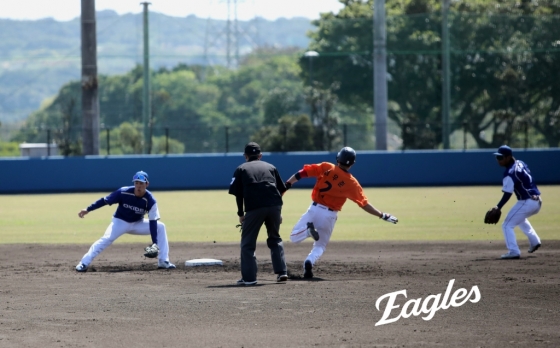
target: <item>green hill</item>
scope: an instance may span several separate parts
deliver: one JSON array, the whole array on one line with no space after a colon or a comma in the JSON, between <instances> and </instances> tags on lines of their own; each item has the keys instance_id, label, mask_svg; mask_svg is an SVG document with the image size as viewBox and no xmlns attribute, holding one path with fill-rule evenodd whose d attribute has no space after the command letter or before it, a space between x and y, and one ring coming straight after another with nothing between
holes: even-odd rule
<instances>
[{"instance_id":1,"label":"green hill","mask_svg":"<svg viewBox=\"0 0 560 348\"><path fill-rule=\"evenodd\" d=\"M7 124L25 119L29 113L37 109L43 100L56 94L63 84L71 80L79 80L81 75L80 17L69 21L62 22L51 19L24 21L0 19L0 122ZM172 17L157 13L150 13L150 64L153 69L175 67L178 63L195 64L227 65L227 22L223 20L204 19L193 16L183 17ZM98 73L107 75L124 73L133 69L135 65L143 62L143 31L141 14L118 15L115 11L97 11ZM281 19L270 21L260 18L247 21L238 21L236 36L233 22L230 27L230 66L236 67L236 54L242 56L258 47L293 47L306 48L309 40L305 33L313 27L307 18Z\"/></svg>"}]
</instances>

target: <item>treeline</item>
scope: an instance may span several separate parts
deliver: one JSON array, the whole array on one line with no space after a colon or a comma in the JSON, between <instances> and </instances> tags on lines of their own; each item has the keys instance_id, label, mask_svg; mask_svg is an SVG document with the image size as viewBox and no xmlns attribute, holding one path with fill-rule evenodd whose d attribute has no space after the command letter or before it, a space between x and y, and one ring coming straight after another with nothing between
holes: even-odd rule
<instances>
[{"instance_id":1,"label":"treeline","mask_svg":"<svg viewBox=\"0 0 560 348\"><path fill-rule=\"evenodd\" d=\"M0 18L0 107L0 120L6 122L22 121L31 112L38 108L44 98L55 95L63 84L72 79L80 79L80 17L67 21L56 21L52 19L30 20L12 20ZM193 16L183 17L174 17L150 11L150 36L151 66L157 68L162 66L170 69L180 62L190 65L226 65L227 38L226 33L227 21ZM131 70L137 62L142 62L143 46L143 17L141 13L119 15L112 10L97 11L96 18L99 72L106 75L123 74ZM294 47L305 48L309 42L306 32L312 28L310 20L305 18L280 19L273 21L257 18L237 23L237 36L233 31L229 39L237 38L237 45L233 41L231 51L247 52L259 47Z\"/></svg>"},{"instance_id":2,"label":"treeline","mask_svg":"<svg viewBox=\"0 0 560 348\"><path fill-rule=\"evenodd\" d=\"M301 50L261 49L245 56L236 70L198 65L182 65L152 72L151 153L178 152L222 152L228 147L237 152L250 138L259 142L268 151L333 150L345 142L358 149L373 149L374 145L372 55L373 50L372 1L345 1L346 6L337 14L326 14L312 23L316 28L310 35L309 50L318 51L318 56L306 58ZM455 138L460 135L473 146L480 148L496 147L506 142L515 147L557 147L560 143L560 27L554 24L560 19L560 0L515 2L482 0L474 2L452 2L449 17L451 71L451 113L449 126ZM436 0L387 1L387 41L390 133L401 149L431 149L441 147L442 138L441 1ZM101 121L106 132L102 140L125 153L141 153L142 69L138 67L124 75L100 77L100 97ZM66 155L79 154L81 89L78 81L63 87L52 102L31 116L13 140L33 142L44 138L44 129L58 129L52 135ZM346 125L353 127L349 136Z\"/></svg>"},{"instance_id":3,"label":"treeline","mask_svg":"<svg viewBox=\"0 0 560 348\"><path fill-rule=\"evenodd\" d=\"M529 146L560 146L560 25L560 0L532 1L480 0L476 1L451 1L448 24L450 40L451 82L451 132L466 131L478 148L495 147L505 143L522 147L524 139L530 139ZM404 149L427 149L440 147L442 137L442 16L440 0L408 0L404 1L387 1L387 42L389 118L400 127ZM309 69L307 59L301 58L300 63L307 77L312 70L313 78L320 85L341 84L337 93L342 103L369 104L373 98L372 63L372 1L346 1L346 6L337 14L326 14L313 23L318 29L311 34L310 49L322 53L313 63L313 70Z\"/></svg>"},{"instance_id":4,"label":"treeline","mask_svg":"<svg viewBox=\"0 0 560 348\"><path fill-rule=\"evenodd\" d=\"M342 142L342 132L331 132L333 124L343 121L349 124L359 124L358 132L363 135L363 149L371 145L371 116L355 108L354 112L347 112L349 108L336 103L338 97L328 91L304 86L297 58L299 53L294 50L261 49L245 57L238 70L230 70L220 67L189 66L182 64L172 69L163 68L151 73L152 107L149 125L151 134L150 153L224 152L227 131L227 146L233 151L240 151L249 139L257 139L267 151L328 150ZM142 153L143 143L142 97L143 85L143 68L139 66L125 75L99 76L99 91L101 132L100 136L101 150L109 141L112 154ZM73 81L62 87L55 99L40 110L31 114L12 140L20 142L45 142L48 129L50 139L58 144L63 155L81 155L81 82ZM314 105L311 118L308 112L310 105Z\"/></svg>"}]
</instances>

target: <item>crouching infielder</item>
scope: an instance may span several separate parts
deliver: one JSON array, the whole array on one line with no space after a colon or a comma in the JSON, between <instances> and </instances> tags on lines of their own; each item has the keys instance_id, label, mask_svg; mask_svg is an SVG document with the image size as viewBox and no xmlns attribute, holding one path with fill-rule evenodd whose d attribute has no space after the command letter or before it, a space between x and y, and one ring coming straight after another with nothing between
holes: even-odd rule
<instances>
[{"instance_id":1,"label":"crouching infielder","mask_svg":"<svg viewBox=\"0 0 560 348\"><path fill-rule=\"evenodd\" d=\"M151 192L147 190L149 184L147 172L139 171L133 177L134 186L126 186L119 189L107 196L98 200L79 212L78 216L82 218L90 212L106 205L119 204L113 216L112 221L101 238L91 245L90 249L83 257L81 261L76 267L77 272L86 272L93 259L125 233L137 235L151 235L152 245L146 248L144 256L153 258L158 257L158 268L169 269L175 269L175 265L169 262L169 248L165 225L159 221L160 216L156 201ZM144 214L148 214L148 219L144 219Z\"/></svg>"}]
</instances>

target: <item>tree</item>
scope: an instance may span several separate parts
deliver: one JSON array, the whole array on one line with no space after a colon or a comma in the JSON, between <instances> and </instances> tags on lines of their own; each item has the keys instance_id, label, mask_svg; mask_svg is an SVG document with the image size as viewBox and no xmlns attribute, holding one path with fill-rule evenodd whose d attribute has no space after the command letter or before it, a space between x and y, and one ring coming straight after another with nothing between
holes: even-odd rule
<instances>
[{"instance_id":1,"label":"tree","mask_svg":"<svg viewBox=\"0 0 560 348\"><path fill-rule=\"evenodd\" d=\"M334 108L338 100L338 98L335 93L339 88L339 84L335 82L325 89L321 89L318 84L308 89L306 101L311 105L311 119L315 128L314 137L315 148L319 150L324 150L329 151L334 150L335 141L340 138L340 130L338 127L338 115Z\"/></svg>"},{"instance_id":2,"label":"tree","mask_svg":"<svg viewBox=\"0 0 560 348\"><path fill-rule=\"evenodd\" d=\"M12 136L12 141L20 142L43 143L47 141L47 132L51 130L54 142L62 142L63 153L69 155L74 155L82 153L76 142L80 142L81 136L81 113L76 109L75 105L80 105L81 101L81 86L79 82L74 81L62 86L57 96L44 105L37 111L32 113L24 123L20 130Z\"/></svg>"},{"instance_id":3,"label":"tree","mask_svg":"<svg viewBox=\"0 0 560 348\"><path fill-rule=\"evenodd\" d=\"M262 104L264 116L264 125L277 123L282 116L289 114L293 114L300 111L302 103L302 95L292 90L285 88L276 87L270 90L269 90L267 94L263 96L263 100Z\"/></svg>"},{"instance_id":4,"label":"tree","mask_svg":"<svg viewBox=\"0 0 560 348\"><path fill-rule=\"evenodd\" d=\"M519 131L526 122L538 130L551 146L557 146L560 133L557 114L560 107L558 81L560 77L558 50L554 49L560 30L553 23L560 9L557 1L533 2L525 0L517 3L497 0L482 0L467 2L451 2L450 27L452 70L451 74L452 96L451 131L461 129L464 123L480 147L495 147L506 141L519 142ZM441 136L441 28L440 1L426 0L387 2L387 34L389 99L391 106L388 117L403 129L403 148L430 148L439 147ZM343 103L371 104L373 97L371 53L372 49L372 1L344 0L345 7L337 14L325 14L313 24L318 28L311 35L310 50L318 51L321 55L314 59L313 72L314 80L323 85L339 81L340 89L337 93ZM305 78L310 73L306 59L302 58L299 63ZM492 134L492 140L483 139L478 135L485 130Z\"/></svg>"},{"instance_id":5,"label":"tree","mask_svg":"<svg viewBox=\"0 0 560 348\"><path fill-rule=\"evenodd\" d=\"M271 152L276 152L299 151L305 150L310 151L317 149L314 143L314 128L308 115L302 114L300 115L286 115L278 119L277 125L269 125L262 128L251 136L251 140L259 143L264 151Z\"/></svg>"},{"instance_id":6,"label":"tree","mask_svg":"<svg viewBox=\"0 0 560 348\"><path fill-rule=\"evenodd\" d=\"M80 135L76 130L81 129L75 124L79 120L75 108L75 99L71 96L68 100L59 104L61 116L61 127L54 130L54 142L57 143L61 155L66 156L82 154Z\"/></svg>"},{"instance_id":7,"label":"tree","mask_svg":"<svg viewBox=\"0 0 560 348\"><path fill-rule=\"evenodd\" d=\"M551 3L531 3L523 0L521 3L503 3L499 6L490 7L491 2L469 6L469 10L476 13L459 13L455 15L452 26L456 50L469 53L455 56L455 65L462 67L455 72L454 85L461 98L455 103L457 121L465 123L480 147L496 147L506 142L513 146L521 146L527 127L531 126L547 140L549 146L558 146L560 130L553 115L560 105L555 97L560 91L557 85L560 74L557 68L560 56L548 48L560 34L560 30L551 23L557 18L544 13L559 13L560 7ZM479 136L481 132L493 134L489 140ZM531 138L538 139L538 135Z\"/></svg>"},{"instance_id":8,"label":"tree","mask_svg":"<svg viewBox=\"0 0 560 348\"><path fill-rule=\"evenodd\" d=\"M433 1L418 1L399 3L387 3L387 11L390 15L387 28L388 42L389 98L394 106L389 111L389 116L402 130L403 135L410 128L412 119L422 125L429 124L431 133L429 139L440 138L441 130L439 96L441 95L439 70L440 60L436 54L411 54L407 52L439 52L439 29L436 23L416 14L420 12L436 9L438 5ZM345 0L345 7L337 14L323 14L320 20L314 22L318 29L310 35L312 41L309 48L320 52L320 56L315 58L313 69L314 79L320 85L326 86L337 82L340 86L336 93L342 103L371 105L373 98L373 67L371 57L373 50L372 1L361 1ZM427 148L434 148L439 142L418 142L425 137L415 137L415 144L408 144L409 137L404 137L404 146L408 148L420 146ZM306 59L302 57L300 65L305 74L309 74Z\"/></svg>"}]
</instances>

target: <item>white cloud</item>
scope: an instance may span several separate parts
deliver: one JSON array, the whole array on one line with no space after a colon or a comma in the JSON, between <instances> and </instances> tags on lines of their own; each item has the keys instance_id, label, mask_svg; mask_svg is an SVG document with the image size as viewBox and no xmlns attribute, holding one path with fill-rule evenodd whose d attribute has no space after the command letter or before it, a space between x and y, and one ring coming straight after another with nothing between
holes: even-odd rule
<instances>
[{"instance_id":1,"label":"white cloud","mask_svg":"<svg viewBox=\"0 0 560 348\"><path fill-rule=\"evenodd\" d=\"M234 3L237 2L237 19L242 20L247 20L257 16L272 20L283 17L287 18L302 17L313 19L318 18L321 12L338 11L343 5L336 0L222 0L148 0L150 11L163 13L172 16L182 17L193 15L204 18L226 19L228 15L228 1L230 5L230 18L234 18ZM49 17L62 21L70 20L79 17L81 12L81 0L18 0L16 1L2 1L2 9L0 13L0 18L21 19L32 20ZM96 0L96 10L115 10L118 14L133 13L141 13L143 6L139 3L143 0Z\"/></svg>"}]
</instances>

